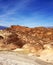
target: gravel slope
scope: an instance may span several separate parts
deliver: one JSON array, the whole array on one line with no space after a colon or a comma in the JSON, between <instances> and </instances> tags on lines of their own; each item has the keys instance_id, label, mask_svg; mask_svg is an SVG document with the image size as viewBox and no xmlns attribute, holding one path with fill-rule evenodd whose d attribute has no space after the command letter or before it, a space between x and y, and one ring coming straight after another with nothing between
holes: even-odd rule
<instances>
[{"instance_id":1,"label":"gravel slope","mask_svg":"<svg viewBox=\"0 0 53 65\"><path fill-rule=\"evenodd\" d=\"M22 54L15 52L4 51L0 51L0 65L53 65L53 64L49 63L47 63L41 60L36 57L32 56L31 57L26 55L27 54Z\"/></svg>"}]
</instances>

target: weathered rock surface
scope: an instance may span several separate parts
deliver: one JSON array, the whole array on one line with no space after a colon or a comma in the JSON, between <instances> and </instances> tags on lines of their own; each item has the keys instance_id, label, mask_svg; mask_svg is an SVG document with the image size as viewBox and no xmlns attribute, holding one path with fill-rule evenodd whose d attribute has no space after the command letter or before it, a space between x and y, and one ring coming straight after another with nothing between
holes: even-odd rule
<instances>
[{"instance_id":1,"label":"weathered rock surface","mask_svg":"<svg viewBox=\"0 0 53 65\"><path fill-rule=\"evenodd\" d=\"M24 54L22 54L15 52L4 51L0 51L0 65L53 65L52 63L48 63L41 60L34 56L31 56L31 57Z\"/></svg>"},{"instance_id":2,"label":"weathered rock surface","mask_svg":"<svg viewBox=\"0 0 53 65\"><path fill-rule=\"evenodd\" d=\"M27 50L27 54L28 52L33 54L37 56L40 56L42 60L44 58L44 55L45 57L49 57L49 61L51 56L50 55L53 55L53 28L45 28L45 27L35 27L35 28L28 28L28 27L24 27L24 26L12 26L3 30L0 30L0 50L14 50L18 48L22 49L21 48ZM25 51L26 52L26 51ZM48 53L48 54L47 53ZM51 54L50 53L51 53ZM50 55L49 54L50 54ZM48 56L49 55L49 56Z\"/></svg>"},{"instance_id":3,"label":"weathered rock surface","mask_svg":"<svg viewBox=\"0 0 53 65\"><path fill-rule=\"evenodd\" d=\"M0 50L5 50L3 49L7 50L11 50L17 48L21 48L24 46L22 45L29 44L31 45L31 43L33 47L34 46L37 50L46 48L44 46L45 44L49 44L53 46L53 28L37 27L35 28L30 28L22 26L12 26L8 28L0 31ZM9 46L9 47L8 48L8 46ZM12 47L12 48L11 49L11 47ZM39 47L40 47L40 48L39 49Z\"/></svg>"}]
</instances>

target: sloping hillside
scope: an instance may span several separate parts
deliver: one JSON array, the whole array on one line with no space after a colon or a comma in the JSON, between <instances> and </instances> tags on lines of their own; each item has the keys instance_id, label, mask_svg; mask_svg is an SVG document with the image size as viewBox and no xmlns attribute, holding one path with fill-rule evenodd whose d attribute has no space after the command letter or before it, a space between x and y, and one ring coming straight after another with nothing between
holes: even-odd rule
<instances>
[{"instance_id":1,"label":"sloping hillside","mask_svg":"<svg viewBox=\"0 0 53 65\"><path fill-rule=\"evenodd\" d=\"M23 49L24 50L23 53L26 53L30 55L35 55L41 58L42 60L44 57L44 55L46 59L45 62L47 60L48 61L46 57L48 54L49 56L49 61L51 56L50 55L53 54L53 50L52 52L53 48L53 28L40 27L30 28L23 26L12 26L3 30L0 30L0 50L5 50L10 51L8 50L13 51L18 51L18 49ZM52 54L50 54L50 53L51 53Z\"/></svg>"}]
</instances>

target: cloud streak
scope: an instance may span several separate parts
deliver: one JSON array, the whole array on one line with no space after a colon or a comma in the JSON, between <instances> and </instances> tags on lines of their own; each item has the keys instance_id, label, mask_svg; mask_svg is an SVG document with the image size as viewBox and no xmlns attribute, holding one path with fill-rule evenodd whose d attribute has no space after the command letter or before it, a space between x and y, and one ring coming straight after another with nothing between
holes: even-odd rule
<instances>
[{"instance_id":1,"label":"cloud streak","mask_svg":"<svg viewBox=\"0 0 53 65\"><path fill-rule=\"evenodd\" d=\"M27 3L28 5L29 0L23 0L20 2L15 4L13 8L9 10L7 10L9 7L9 5L8 5L5 7L6 6L2 7L7 9L4 10L6 13L0 16L0 17L4 17L9 15L17 13L15 12L22 9L25 7L26 7ZM11 5L11 4L10 3L10 5Z\"/></svg>"},{"instance_id":2,"label":"cloud streak","mask_svg":"<svg viewBox=\"0 0 53 65\"><path fill-rule=\"evenodd\" d=\"M52 6L53 4L52 3L53 1L50 0L51 2L48 2L47 0L44 0L42 1L42 0L8 0L4 2L4 0L0 0L0 25L3 25L3 23L4 23L4 25L9 26L13 24L13 25L15 24L16 25L18 24L18 25L25 25L25 26L30 26L33 27L33 26L41 26L41 25L43 26L43 25L46 26L46 25L49 26L49 25L52 26L53 25L53 12L52 12L53 11L53 7ZM2 23L2 22L4 22ZM48 23L48 22L50 22ZM2 6L2 7L1 7ZM3 12L3 13L2 12ZM49 24L50 23L50 24Z\"/></svg>"}]
</instances>

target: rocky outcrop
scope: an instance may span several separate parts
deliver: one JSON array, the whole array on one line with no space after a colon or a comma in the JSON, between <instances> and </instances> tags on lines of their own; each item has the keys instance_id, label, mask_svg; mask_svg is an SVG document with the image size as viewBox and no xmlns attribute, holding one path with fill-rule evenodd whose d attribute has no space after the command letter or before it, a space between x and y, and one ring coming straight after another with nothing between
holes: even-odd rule
<instances>
[{"instance_id":1,"label":"rocky outcrop","mask_svg":"<svg viewBox=\"0 0 53 65\"><path fill-rule=\"evenodd\" d=\"M0 37L2 38L0 39L0 50L4 50L5 49L5 50L11 50L16 48L23 48L23 47L25 44L28 44L34 47L36 50L44 49L45 47L44 46L45 44L53 44L53 28L45 28L45 27L35 27L35 28L29 28L24 26L12 26L8 28L0 31ZM2 36L2 37L1 36ZM30 46L29 47L30 47Z\"/></svg>"},{"instance_id":2,"label":"rocky outcrop","mask_svg":"<svg viewBox=\"0 0 53 65\"><path fill-rule=\"evenodd\" d=\"M3 50L1 51L3 52L0 51L0 65L13 65L11 64L16 65L18 64L19 65L27 65L25 64L32 65L37 65L35 64L40 65L53 65L53 28L49 28L41 27L30 28L23 26L12 26L3 30L0 30L0 50ZM16 51L14 52L8 52L10 51ZM38 60L41 59L43 60ZM8 51L5 51L6 50Z\"/></svg>"}]
</instances>

